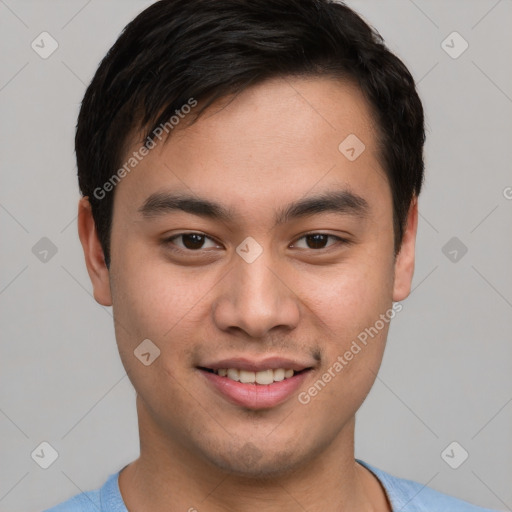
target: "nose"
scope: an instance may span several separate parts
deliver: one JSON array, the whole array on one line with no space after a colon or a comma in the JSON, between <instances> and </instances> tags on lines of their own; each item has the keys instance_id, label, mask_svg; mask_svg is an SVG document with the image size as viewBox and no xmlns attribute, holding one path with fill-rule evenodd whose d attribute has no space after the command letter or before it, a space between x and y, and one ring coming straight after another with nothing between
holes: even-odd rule
<instances>
[{"instance_id":1,"label":"nose","mask_svg":"<svg viewBox=\"0 0 512 512\"><path fill-rule=\"evenodd\" d=\"M214 322L219 329L226 331L242 331L252 339L263 338L272 330L284 329L291 330L297 326L300 318L300 299L290 286L290 275L284 270L284 265L272 260L271 250L266 250L253 262L249 263L237 255L234 256L233 267L224 278L217 289L218 294L213 303L212 313Z\"/></svg>"}]
</instances>

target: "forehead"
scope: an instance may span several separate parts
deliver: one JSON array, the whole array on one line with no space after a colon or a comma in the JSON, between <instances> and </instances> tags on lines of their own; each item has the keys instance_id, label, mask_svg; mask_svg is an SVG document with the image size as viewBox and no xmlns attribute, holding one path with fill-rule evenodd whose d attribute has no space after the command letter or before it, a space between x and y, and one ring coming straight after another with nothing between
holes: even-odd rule
<instances>
[{"instance_id":1,"label":"forehead","mask_svg":"<svg viewBox=\"0 0 512 512\"><path fill-rule=\"evenodd\" d=\"M289 78L281 77L250 87L234 97L226 98L209 107L194 124L189 124L184 113L181 126L177 125L165 142L159 142L117 186L115 202L121 201L136 211L148 196L160 191L176 191L211 198L236 209L236 205L256 213L258 205L277 205L291 201L310 192L322 192L334 187L349 189L360 195L379 194L387 199L390 193L386 177L380 165L374 123L369 107L362 93L355 85L330 78ZM136 141L125 158L140 147L142 141Z\"/></svg>"}]
</instances>

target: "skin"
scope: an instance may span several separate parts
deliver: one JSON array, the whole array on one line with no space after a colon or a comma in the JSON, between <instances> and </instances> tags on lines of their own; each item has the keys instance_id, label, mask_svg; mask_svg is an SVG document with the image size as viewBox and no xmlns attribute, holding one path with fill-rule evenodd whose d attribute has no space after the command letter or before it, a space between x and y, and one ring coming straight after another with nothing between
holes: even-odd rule
<instances>
[{"instance_id":1,"label":"skin","mask_svg":"<svg viewBox=\"0 0 512 512\"><path fill-rule=\"evenodd\" d=\"M253 410L234 405L214 390L197 368L203 362L238 356L254 359L276 355L309 362L314 366L297 392L306 391L348 348L357 335L409 294L414 267L414 248L417 225L417 201L412 201L400 252L395 258L391 190L379 161L374 124L366 101L357 87L329 78L276 78L243 91L232 101L212 106L195 124L178 126L165 144L160 142L116 188L112 228L110 272L105 266L87 197L79 201L79 233L96 301L113 309L117 342L122 362L136 390L141 456L121 471L119 482L121 493L129 511L234 511L331 510L385 511L392 510L377 477L354 461L354 417L374 383L386 343L388 324L305 406L294 395L276 408ZM312 195L347 188L368 202L366 216L328 212L292 219L276 226L274 216L285 205ZM158 191L187 193L219 203L236 213L230 222L214 220L181 211L145 219L138 210L149 195ZM352 163L338 149L339 143L352 133L365 143L366 150ZM160 357L145 367L132 353L146 337L161 349ZM249 235L264 249L259 258L249 265L234 250ZM203 250L187 249L184 239L165 240L184 231L207 234ZM334 238L322 238L325 248L310 247L304 234L318 232L349 240L345 244ZM128 155L141 144L135 140ZM182 247L183 253L174 252L171 247Z\"/></svg>"}]
</instances>

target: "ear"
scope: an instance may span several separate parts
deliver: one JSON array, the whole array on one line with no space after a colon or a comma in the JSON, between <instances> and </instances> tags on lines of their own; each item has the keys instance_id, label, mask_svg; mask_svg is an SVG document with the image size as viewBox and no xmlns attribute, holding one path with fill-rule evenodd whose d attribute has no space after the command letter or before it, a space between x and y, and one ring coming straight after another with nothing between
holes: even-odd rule
<instances>
[{"instance_id":1,"label":"ear","mask_svg":"<svg viewBox=\"0 0 512 512\"><path fill-rule=\"evenodd\" d=\"M104 306L112 306L112 301L110 287L110 280L109 271L104 260L104 255L97 233L92 213L92 209L87 196L80 199L78 207L78 231L80 240L83 248L87 270L93 286L94 296L95 300L100 304Z\"/></svg>"},{"instance_id":2,"label":"ear","mask_svg":"<svg viewBox=\"0 0 512 512\"><path fill-rule=\"evenodd\" d=\"M415 244L417 231L418 217L418 204L417 197L414 197L411 203L407 217L406 226L403 236L402 243L398 254L395 260L395 270L393 296L393 301L397 302L405 299L410 294L415 262Z\"/></svg>"}]
</instances>

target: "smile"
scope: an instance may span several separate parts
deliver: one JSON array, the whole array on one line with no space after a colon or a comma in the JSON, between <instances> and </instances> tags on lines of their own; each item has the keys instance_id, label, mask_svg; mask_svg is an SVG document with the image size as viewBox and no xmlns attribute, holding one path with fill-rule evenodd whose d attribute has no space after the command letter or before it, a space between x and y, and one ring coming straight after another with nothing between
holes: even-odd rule
<instances>
[{"instance_id":1,"label":"smile","mask_svg":"<svg viewBox=\"0 0 512 512\"><path fill-rule=\"evenodd\" d=\"M278 368L255 371L233 368L226 368L212 369L199 367L200 374L204 377L209 388L224 399L232 404L253 410L273 408L283 403L298 392L312 368L308 368L301 370L296 370L284 368Z\"/></svg>"},{"instance_id":2,"label":"smile","mask_svg":"<svg viewBox=\"0 0 512 512\"><path fill-rule=\"evenodd\" d=\"M215 373L221 377L225 377L234 381L249 384L269 385L275 382L280 382L293 376L296 372L292 369L279 368L277 369L269 369L258 371L251 371L234 368L223 368L218 370L208 369L204 370Z\"/></svg>"}]
</instances>

